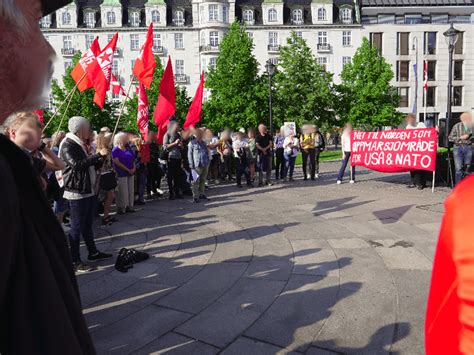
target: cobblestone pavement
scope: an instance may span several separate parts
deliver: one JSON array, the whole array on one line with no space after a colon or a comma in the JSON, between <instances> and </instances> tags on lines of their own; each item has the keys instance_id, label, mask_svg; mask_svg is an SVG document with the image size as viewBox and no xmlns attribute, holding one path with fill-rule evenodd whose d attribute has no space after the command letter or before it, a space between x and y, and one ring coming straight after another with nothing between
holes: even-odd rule
<instances>
[{"instance_id":1,"label":"cobblestone pavement","mask_svg":"<svg viewBox=\"0 0 474 355\"><path fill-rule=\"evenodd\" d=\"M109 227L96 229L96 237L100 250L116 252L123 247L132 247L150 252L151 258L123 274L113 269L113 262L102 263L97 271L78 276L85 314L98 353L129 354L165 353L178 354L272 354L281 353L332 354L336 353L381 354L386 353L423 354L423 330L425 306L435 245L443 210L442 202L447 194L445 189L419 191L406 188L407 174L387 175L361 170L356 184L335 185L336 163L323 163L321 178L315 182L301 180L259 189L238 189L234 186L218 186L209 190L210 202L193 205L190 200L178 201L159 200L150 202L133 215L120 216L120 221Z\"/></svg>"}]
</instances>

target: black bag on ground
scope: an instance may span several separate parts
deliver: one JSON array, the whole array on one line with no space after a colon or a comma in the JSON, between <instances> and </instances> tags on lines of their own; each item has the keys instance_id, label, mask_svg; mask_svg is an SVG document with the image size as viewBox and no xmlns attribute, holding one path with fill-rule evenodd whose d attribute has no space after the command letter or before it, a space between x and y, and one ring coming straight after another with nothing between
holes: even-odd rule
<instances>
[{"instance_id":1,"label":"black bag on ground","mask_svg":"<svg viewBox=\"0 0 474 355\"><path fill-rule=\"evenodd\" d=\"M122 248L119 253L116 261L115 266L116 270L124 273L129 271L127 270L133 268L133 264L149 259L149 254L145 252L140 251L133 249Z\"/></svg>"}]
</instances>

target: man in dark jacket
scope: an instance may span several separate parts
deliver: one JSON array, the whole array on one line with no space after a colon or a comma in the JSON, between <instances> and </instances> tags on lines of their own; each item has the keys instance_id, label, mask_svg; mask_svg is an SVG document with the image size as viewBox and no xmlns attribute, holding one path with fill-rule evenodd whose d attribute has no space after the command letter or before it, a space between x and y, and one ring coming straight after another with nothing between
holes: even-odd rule
<instances>
[{"instance_id":1,"label":"man in dark jacket","mask_svg":"<svg viewBox=\"0 0 474 355\"><path fill-rule=\"evenodd\" d=\"M2 244L2 256L0 260L0 354L48 354L89 355L95 352L82 312L78 289L63 231L49 205L36 177L28 156L0 133L0 225ZM41 17L53 12L70 1L44 1L44 6L39 0L1 0L0 5L0 100L0 125L12 113L38 107L44 83L49 80L51 63L50 58L54 53L39 29L38 22Z\"/></svg>"},{"instance_id":2,"label":"man in dark jacket","mask_svg":"<svg viewBox=\"0 0 474 355\"><path fill-rule=\"evenodd\" d=\"M63 173L64 189L63 197L69 201L70 211L70 222L71 226L69 234L69 242L72 260L76 272L87 272L93 270L90 266L82 261L80 255L80 237L82 236L89 253L87 260L93 262L112 258L111 254L103 253L97 250L94 240L93 227L93 219L95 212L98 184L96 170L102 166L104 159L108 154L108 150L104 148L97 154L92 154L87 150L89 149L85 143L89 139L90 131L90 124L88 120L79 116L75 116L70 119L68 124L69 132L64 140L60 145L59 154L66 166Z\"/></svg>"}]
</instances>

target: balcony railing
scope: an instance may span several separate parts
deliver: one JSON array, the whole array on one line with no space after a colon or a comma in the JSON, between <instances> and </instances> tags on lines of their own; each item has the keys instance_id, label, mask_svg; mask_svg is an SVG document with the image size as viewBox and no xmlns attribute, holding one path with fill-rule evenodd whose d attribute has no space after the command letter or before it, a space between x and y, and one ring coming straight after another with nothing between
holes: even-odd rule
<instances>
[{"instance_id":1,"label":"balcony railing","mask_svg":"<svg viewBox=\"0 0 474 355\"><path fill-rule=\"evenodd\" d=\"M173 21L172 21L174 26L181 27L185 25L185 20L183 19L173 19Z\"/></svg>"},{"instance_id":2,"label":"balcony railing","mask_svg":"<svg viewBox=\"0 0 474 355\"><path fill-rule=\"evenodd\" d=\"M164 54L164 47L162 46L153 46L152 49L155 54L159 54L160 55Z\"/></svg>"},{"instance_id":3,"label":"balcony railing","mask_svg":"<svg viewBox=\"0 0 474 355\"><path fill-rule=\"evenodd\" d=\"M331 52L331 45L327 43L323 43L325 44L318 44L317 47L317 51L320 52Z\"/></svg>"},{"instance_id":4,"label":"balcony railing","mask_svg":"<svg viewBox=\"0 0 474 355\"><path fill-rule=\"evenodd\" d=\"M251 20L243 20L243 22L246 26L247 25L253 26L255 24L255 20L253 19Z\"/></svg>"},{"instance_id":5,"label":"balcony railing","mask_svg":"<svg viewBox=\"0 0 474 355\"><path fill-rule=\"evenodd\" d=\"M268 52L279 52L280 48L280 45L268 45Z\"/></svg>"},{"instance_id":6,"label":"balcony railing","mask_svg":"<svg viewBox=\"0 0 474 355\"><path fill-rule=\"evenodd\" d=\"M188 81L188 76L184 74L175 74L174 77L176 83L187 83Z\"/></svg>"},{"instance_id":7,"label":"balcony railing","mask_svg":"<svg viewBox=\"0 0 474 355\"><path fill-rule=\"evenodd\" d=\"M304 23L304 21L299 19L292 19L292 21L291 21L293 25L303 25Z\"/></svg>"},{"instance_id":8,"label":"balcony railing","mask_svg":"<svg viewBox=\"0 0 474 355\"><path fill-rule=\"evenodd\" d=\"M200 46L200 52L202 53L206 53L219 52L219 48L218 46L206 45L202 45L204 46Z\"/></svg>"},{"instance_id":9,"label":"balcony railing","mask_svg":"<svg viewBox=\"0 0 474 355\"><path fill-rule=\"evenodd\" d=\"M61 54L67 56L73 56L75 54L76 50L73 48L61 48Z\"/></svg>"}]
</instances>

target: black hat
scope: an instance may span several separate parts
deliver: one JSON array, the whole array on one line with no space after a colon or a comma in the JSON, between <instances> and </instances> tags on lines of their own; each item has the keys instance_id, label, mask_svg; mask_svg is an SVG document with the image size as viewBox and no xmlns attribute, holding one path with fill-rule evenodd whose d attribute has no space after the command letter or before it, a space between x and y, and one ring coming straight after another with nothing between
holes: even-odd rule
<instances>
[{"instance_id":1,"label":"black hat","mask_svg":"<svg viewBox=\"0 0 474 355\"><path fill-rule=\"evenodd\" d=\"M45 16L63 7L73 1L71 0L41 0L43 7L43 16Z\"/></svg>"}]
</instances>

